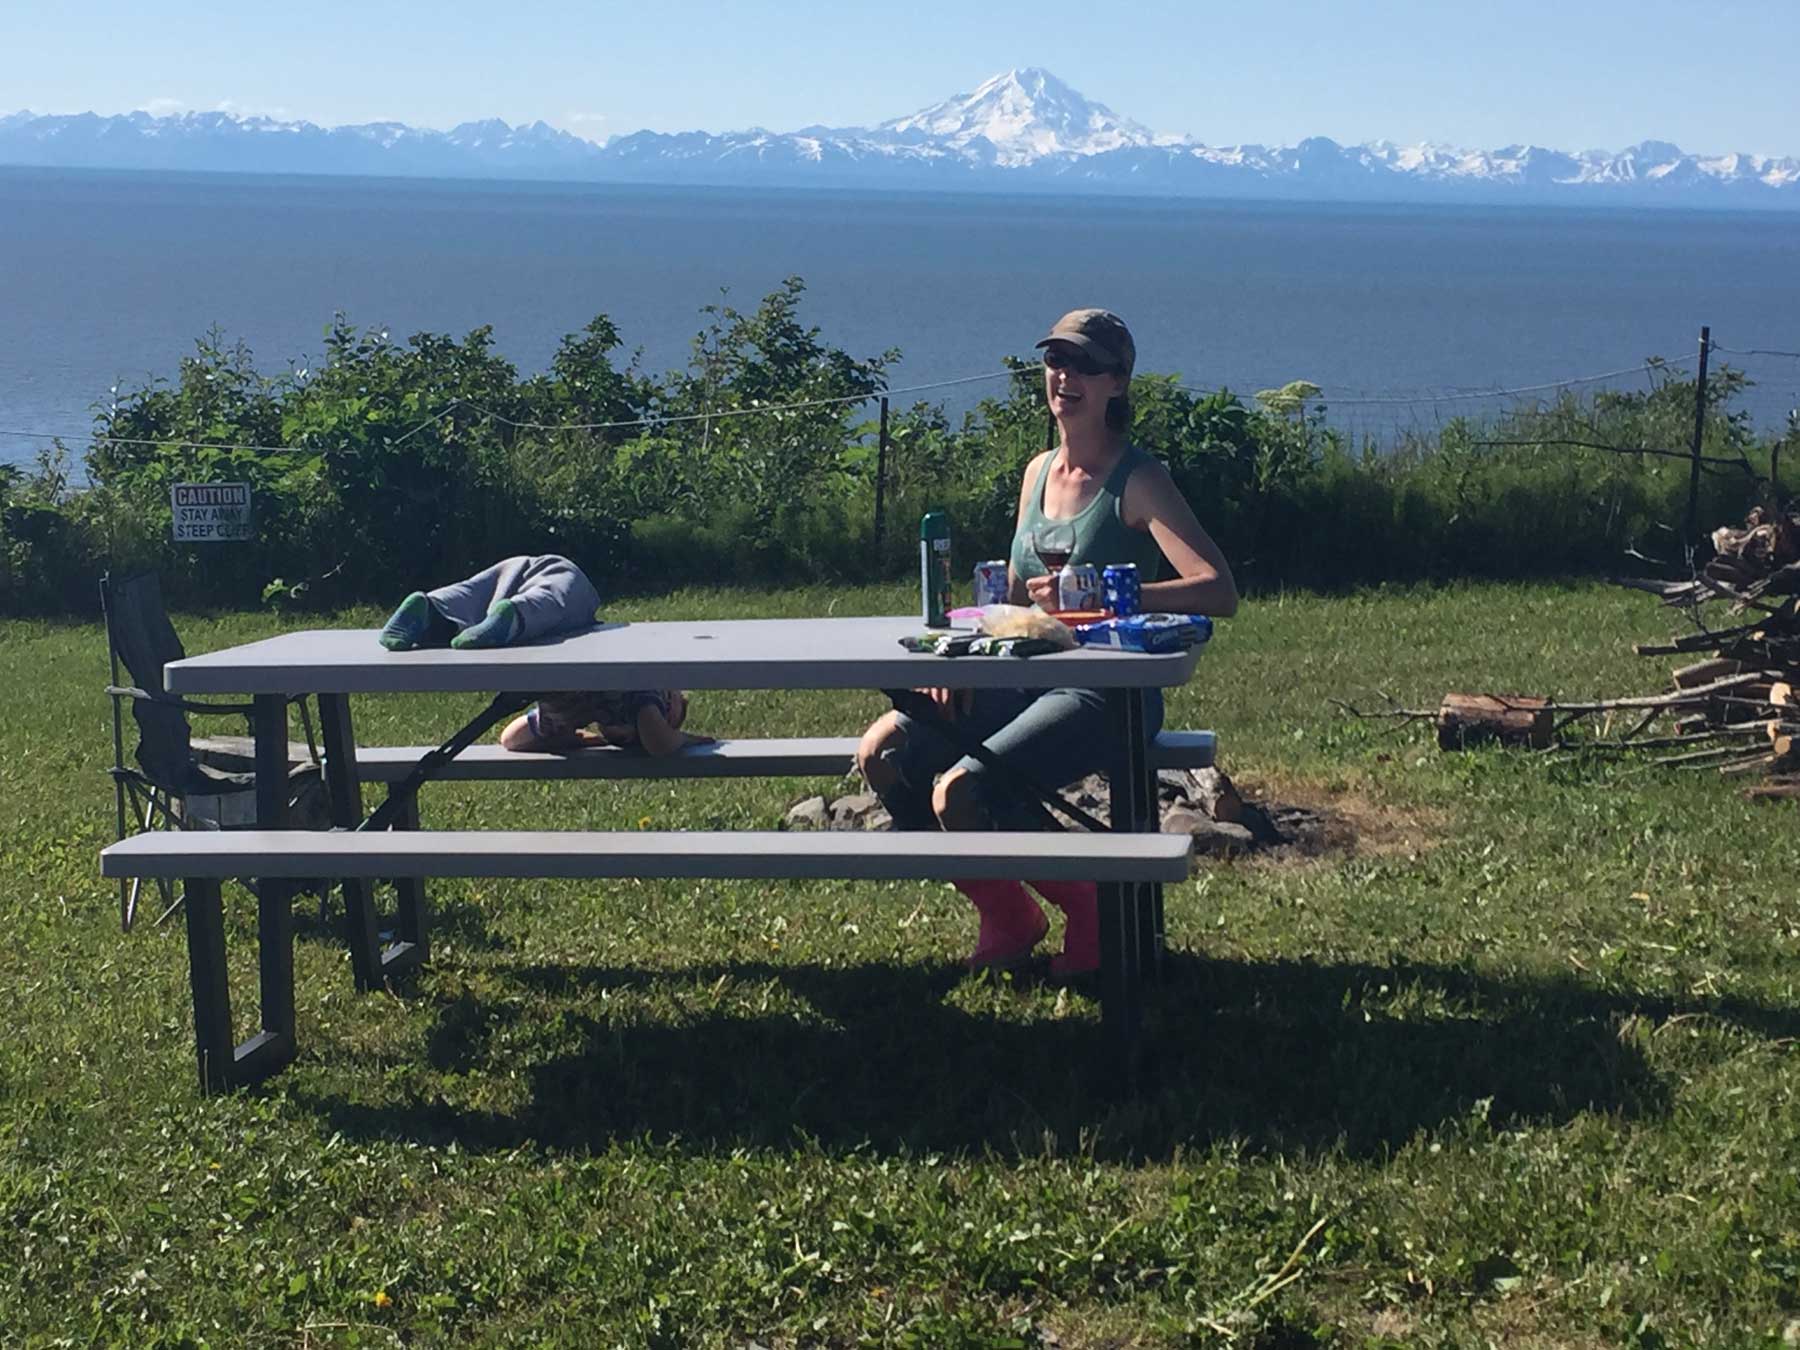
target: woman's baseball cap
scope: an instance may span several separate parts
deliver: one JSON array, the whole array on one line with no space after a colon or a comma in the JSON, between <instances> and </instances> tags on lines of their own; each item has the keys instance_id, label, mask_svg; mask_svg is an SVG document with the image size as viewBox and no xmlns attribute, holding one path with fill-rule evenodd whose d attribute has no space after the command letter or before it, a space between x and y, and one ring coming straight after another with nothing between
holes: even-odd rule
<instances>
[{"instance_id":1,"label":"woman's baseball cap","mask_svg":"<svg viewBox=\"0 0 1800 1350\"><path fill-rule=\"evenodd\" d=\"M1048 335L1035 344L1040 349L1055 341L1067 342L1081 349L1097 361L1114 368L1128 376L1132 373L1135 362L1135 343L1124 321L1110 311L1096 308L1084 308L1069 312L1056 321Z\"/></svg>"}]
</instances>

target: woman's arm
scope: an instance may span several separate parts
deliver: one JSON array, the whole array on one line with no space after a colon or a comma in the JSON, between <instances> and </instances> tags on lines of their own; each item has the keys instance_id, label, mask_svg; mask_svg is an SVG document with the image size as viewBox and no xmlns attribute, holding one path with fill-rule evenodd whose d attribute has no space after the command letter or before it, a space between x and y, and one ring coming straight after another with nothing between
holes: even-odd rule
<instances>
[{"instance_id":1,"label":"woman's arm","mask_svg":"<svg viewBox=\"0 0 1800 1350\"><path fill-rule=\"evenodd\" d=\"M1056 577L1050 576L1026 579L1018 576L1011 568L1009 546L1009 602L1021 605L1036 604L1051 611L1056 608ZM1019 501L1015 518L1015 534L1023 525L1031 497L1045 460L1056 452L1049 450L1040 453L1029 462L1022 477Z\"/></svg>"},{"instance_id":2,"label":"woman's arm","mask_svg":"<svg viewBox=\"0 0 1800 1350\"><path fill-rule=\"evenodd\" d=\"M1132 528L1147 529L1177 573L1176 578L1142 585L1141 606L1144 611L1231 617L1237 610L1239 595L1227 560L1199 522L1164 465L1153 460L1130 474L1121 505L1125 523Z\"/></svg>"}]
</instances>

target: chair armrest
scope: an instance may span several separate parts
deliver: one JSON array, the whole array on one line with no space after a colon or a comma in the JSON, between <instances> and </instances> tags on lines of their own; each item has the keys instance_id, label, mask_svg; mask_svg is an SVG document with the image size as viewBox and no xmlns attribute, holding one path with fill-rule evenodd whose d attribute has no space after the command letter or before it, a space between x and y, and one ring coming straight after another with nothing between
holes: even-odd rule
<instances>
[{"instance_id":1,"label":"chair armrest","mask_svg":"<svg viewBox=\"0 0 1800 1350\"><path fill-rule=\"evenodd\" d=\"M139 688L108 685L104 691L112 697L125 697L157 703L198 714L251 715L254 711L254 704L211 704L188 700L168 694L154 694Z\"/></svg>"}]
</instances>

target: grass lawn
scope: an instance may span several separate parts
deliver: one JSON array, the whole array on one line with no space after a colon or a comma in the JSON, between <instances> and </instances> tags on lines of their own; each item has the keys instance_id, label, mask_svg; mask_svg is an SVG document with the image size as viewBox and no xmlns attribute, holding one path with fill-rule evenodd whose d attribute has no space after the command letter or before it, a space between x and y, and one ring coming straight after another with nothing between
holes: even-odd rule
<instances>
[{"instance_id":1,"label":"grass lawn","mask_svg":"<svg viewBox=\"0 0 1800 1350\"><path fill-rule=\"evenodd\" d=\"M1209 863L1167 896L1172 971L1154 1017L1167 1051L1160 1090L1122 1107L1089 1090L1097 1005L1046 983L963 976L973 912L949 887L922 884L438 883L435 961L409 989L356 997L343 947L303 899L296 957L302 1057L268 1087L205 1100L195 1091L184 938L179 920L122 935L95 857L112 832L104 642L97 626L0 623L0 1341L30 1344L751 1346L1776 1346L1800 1342L1800 826L1794 802L1750 803L1717 776L1491 752L1442 755L1426 730L1347 720L1328 700L1432 705L1449 689L1593 696L1662 686L1668 665L1629 652L1677 626L1645 596L1583 584L1260 597L1221 629L1193 684L1170 699L1170 725L1219 730L1222 766L1250 789L1343 812L1363 831L1356 853L1308 861ZM445 786L426 791L426 825L771 828L792 801L830 782ZM698 695L691 725L723 734L852 733L880 709L878 695ZM845 593L691 592L613 607L621 617L904 611L909 596L899 587ZM363 699L357 730L369 743L437 740L472 700ZM182 615L188 649L202 651L319 620ZM228 890L237 1008L253 1008L253 904Z\"/></svg>"}]
</instances>

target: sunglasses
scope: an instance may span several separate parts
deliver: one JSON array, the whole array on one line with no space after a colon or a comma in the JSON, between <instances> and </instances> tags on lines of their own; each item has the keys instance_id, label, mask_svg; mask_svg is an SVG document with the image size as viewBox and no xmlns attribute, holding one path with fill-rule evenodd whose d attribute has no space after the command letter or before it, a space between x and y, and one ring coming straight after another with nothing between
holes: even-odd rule
<instances>
[{"instance_id":1,"label":"sunglasses","mask_svg":"<svg viewBox=\"0 0 1800 1350\"><path fill-rule=\"evenodd\" d=\"M1083 376L1094 376L1115 371L1116 365L1099 363L1081 349L1052 347L1044 350L1043 363L1046 368L1054 370L1071 370Z\"/></svg>"}]
</instances>

